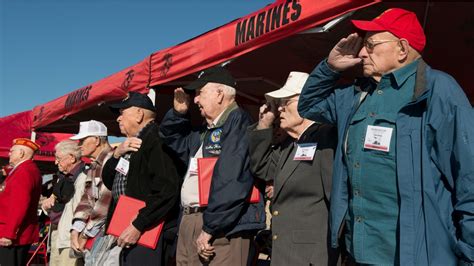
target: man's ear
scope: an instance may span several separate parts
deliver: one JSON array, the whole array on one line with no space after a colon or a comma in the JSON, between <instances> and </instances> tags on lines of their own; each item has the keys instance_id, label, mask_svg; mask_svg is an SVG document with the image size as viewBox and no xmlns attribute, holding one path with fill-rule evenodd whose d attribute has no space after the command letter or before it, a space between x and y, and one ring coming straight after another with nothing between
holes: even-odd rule
<instances>
[{"instance_id":1,"label":"man's ear","mask_svg":"<svg viewBox=\"0 0 474 266\"><path fill-rule=\"evenodd\" d=\"M217 100L220 105L223 102L225 94L224 96L224 91L220 86L217 90Z\"/></svg>"},{"instance_id":2,"label":"man's ear","mask_svg":"<svg viewBox=\"0 0 474 266\"><path fill-rule=\"evenodd\" d=\"M405 39L400 39L399 43L398 43L400 51L399 54L399 61L403 62L404 61L408 58L409 51L410 49L408 41Z\"/></svg>"},{"instance_id":3,"label":"man's ear","mask_svg":"<svg viewBox=\"0 0 474 266\"><path fill-rule=\"evenodd\" d=\"M144 119L144 115L145 115L142 109L141 108L137 108L136 111L136 121L139 125Z\"/></svg>"}]
</instances>

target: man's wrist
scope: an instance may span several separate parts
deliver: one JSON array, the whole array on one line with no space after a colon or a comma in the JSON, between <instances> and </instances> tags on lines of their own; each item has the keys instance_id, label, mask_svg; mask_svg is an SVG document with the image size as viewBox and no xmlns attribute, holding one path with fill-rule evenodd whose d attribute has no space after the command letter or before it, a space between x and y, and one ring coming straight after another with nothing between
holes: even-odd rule
<instances>
[{"instance_id":1,"label":"man's wrist","mask_svg":"<svg viewBox=\"0 0 474 266\"><path fill-rule=\"evenodd\" d=\"M83 232L82 231L79 235L80 238L84 239L88 239L89 237Z\"/></svg>"}]
</instances>

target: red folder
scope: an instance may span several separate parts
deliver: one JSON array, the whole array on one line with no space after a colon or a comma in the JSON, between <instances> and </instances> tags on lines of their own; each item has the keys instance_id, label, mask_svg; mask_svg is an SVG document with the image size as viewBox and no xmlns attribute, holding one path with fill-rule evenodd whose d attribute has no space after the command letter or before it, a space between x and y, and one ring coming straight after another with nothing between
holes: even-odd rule
<instances>
[{"instance_id":1,"label":"red folder","mask_svg":"<svg viewBox=\"0 0 474 266\"><path fill-rule=\"evenodd\" d=\"M145 202L140 200L123 195L121 195L119 199L107 231L107 234L119 237L124 230L128 227L137 216L138 213L141 208L145 207ZM144 232L139 239L137 244L153 249L155 249L157 245L158 240L162 230L164 222L162 222L154 227Z\"/></svg>"},{"instance_id":2,"label":"red folder","mask_svg":"<svg viewBox=\"0 0 474 266\"><path fill-rule=\"evenodd\" d=\"M207 206L208 204L209 196L211 185L212 178L215 164L216 164L218 157L209 157L205 158L197 158L198 166L198 176L199 198L199 206ZM258 203L260 200L260 194L258 189L253 185L252 191L250 196L248 200L249 203Z\"/></svg>"}]
</instances>

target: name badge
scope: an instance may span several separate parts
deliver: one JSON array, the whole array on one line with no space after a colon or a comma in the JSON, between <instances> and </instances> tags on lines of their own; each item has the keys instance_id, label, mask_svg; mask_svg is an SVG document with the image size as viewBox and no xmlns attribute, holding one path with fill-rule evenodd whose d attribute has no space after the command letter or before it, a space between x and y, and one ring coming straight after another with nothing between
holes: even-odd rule
<instances>
[{"instance_id":1,"label":"name badge","mask_svg":"<svg viewBox=\"0 0 474 266\"><path fill-rule=\"evenodd\" d=\"M115 169L117 171L124 175L127 175L129 170L129 161L121 157Z\"/></svg>"},{"instance_id":2,"label":"name badge","mask_svg":"<svg viewBox=\"0 0 474 266\"><path fill-rule=\"evenodd\" d=\"M198 167L197 158L190 158L189 169L189 173L192 174L197 175L198 173Z\"/></svg>"},{"instance_id":3,"label":"name badge","mask_svg":"<svg viewBox=\"0 0 474 266\"><path fill-rule=\"evenodd\" d=\"M366 136L365 137L364 148L367 149L377 150L387 152L389 152L391 137L392 136L393 128L377 126L373 126L369 125L367 128Z\"/></svg>"},{"instance_id":4,"label":"name badge","mask_svg":"<svg viewBox=\"0 0 474 266\"><path fill-rule=\"evenodd\" d=\"M300 161L312 161L314 157L315 152L317 148L317 143L305 143L303 144L297 144L297 150L293 159L293 160Z\"/></svg>"}]
</instances>

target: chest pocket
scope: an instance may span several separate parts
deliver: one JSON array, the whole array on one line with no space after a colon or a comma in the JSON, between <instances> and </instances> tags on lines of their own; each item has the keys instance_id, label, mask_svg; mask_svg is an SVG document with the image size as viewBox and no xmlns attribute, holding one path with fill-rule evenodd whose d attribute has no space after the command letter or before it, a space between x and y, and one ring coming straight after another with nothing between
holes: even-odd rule
<instances>
[{"instance_id":1,"label":"chest pocket","mask_svg":"<svg viewBox=\"0 0 474 266\"><path fill-rule=\"evenodd\" d=\"M387 113L382 113L378 114L369 114L369 118L373 121L368 121L370 125L388 128L393 128L390 138L389 150L388 152L384 151L369 149L365 149L365 151L377 156L381 156L395 160L396 148L396 124L397 114Z\"/></svg>"}]
</instances>

